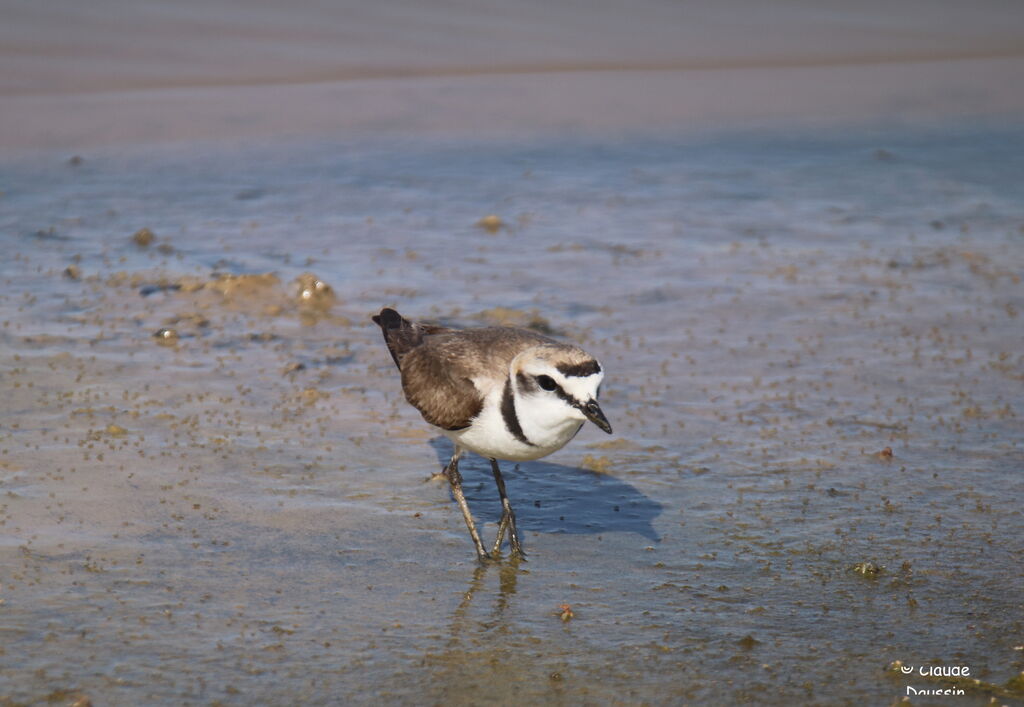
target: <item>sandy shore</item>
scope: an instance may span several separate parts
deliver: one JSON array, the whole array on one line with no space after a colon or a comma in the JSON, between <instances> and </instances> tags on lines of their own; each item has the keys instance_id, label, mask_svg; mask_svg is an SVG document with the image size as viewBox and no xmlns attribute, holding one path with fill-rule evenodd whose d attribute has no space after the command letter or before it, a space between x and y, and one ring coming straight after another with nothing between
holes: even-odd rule
<instances>
[{"instance_id":1,"label":"sandy shore","mask_svg":"<svg viewBox=\"0 0 1024 707\"><path fill-rule=\"evenodd\" d=\"M956 702L971 707L1018 700L1024 531L1021 437L1022 178L1021 132L968 129L960 133L911 131L789 139L750 133L711 140L406 141L399 146L308 140L243 147L187 144L10 160L0 214L0 392L5 403L0 428L0 704L70 703L81 694L97 705L400 703L404 704L891 704L912 688L947 688L950 682L885 671L887 663L965 665L981 680ZM423 483L447 452L402 397L394 367L368 315L384 305L458 325L534 322L597 353L608 373L601 401L617 434L585 428L567 448L543 460L504 469L530 561L478 567L461 518L444 485ZM485 537L495 537L499 508L485 459L464 461L467 496ZM315 306L301 297L302 272L315 272L335 293ZM495 233L474 225L489 212L503 219ZM145 223L155 235L131 237Z\"/></svg>"}]
</instances>

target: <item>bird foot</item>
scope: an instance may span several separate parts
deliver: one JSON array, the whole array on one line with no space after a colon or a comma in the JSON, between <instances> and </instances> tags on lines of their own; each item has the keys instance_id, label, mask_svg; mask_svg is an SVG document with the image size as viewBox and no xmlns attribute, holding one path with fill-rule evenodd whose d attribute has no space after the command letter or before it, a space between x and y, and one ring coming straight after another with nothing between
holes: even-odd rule
<instances>
[{"instance_id":1,"label":"bird foot","mask_svg":"<svg viewBox=\"0 0 1024 707\"><path fill-rule=\"evenodd\" d=\"M525 560L525 555L520 544L516 527L514 514L509 509L504 511L500 520L496 539L491 554L493 556L500 556L500 548L503 541L506 530L509 534L510 553L511 557Z\"/></svg>"}]
</instances>

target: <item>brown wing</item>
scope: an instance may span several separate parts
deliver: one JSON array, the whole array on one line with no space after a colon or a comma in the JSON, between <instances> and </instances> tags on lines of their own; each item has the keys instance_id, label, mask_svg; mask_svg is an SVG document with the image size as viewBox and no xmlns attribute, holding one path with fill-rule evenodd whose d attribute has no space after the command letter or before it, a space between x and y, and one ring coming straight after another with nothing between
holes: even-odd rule
<instances>
[{"instance_id":1,"label":"brown wing","mask_svg":"<svg viewBox=\"0 0 1024 707\"><path fill-rule=\"evenodd\" d=\"M403 357L401 369L403 390L408 402L419 410L426 421L443 429L454 430L468 427L475 416L479 414L483 406L483 398L472 381L471 372L445 359L443 347L431 346L428 342L410 351Z\"/></svg>"},{"instance_id":2,"label":"brown wing","mask_svg":"<svg viewBox=\"0 0 1024 707\"><path fill-rule=\"evenodd\" d=\"M502 328L481 328L456 331L442 329L424 336L420 345L407 352L401 359L402 386L408 402L418 409L428 422L444 429L455 430L467 427L483 408L484 396L472 381L494 379L495 384L502 384L507 376L508 367L514 357L527 347L551 340L526 330Z\"/></svg>"}]
</instances>

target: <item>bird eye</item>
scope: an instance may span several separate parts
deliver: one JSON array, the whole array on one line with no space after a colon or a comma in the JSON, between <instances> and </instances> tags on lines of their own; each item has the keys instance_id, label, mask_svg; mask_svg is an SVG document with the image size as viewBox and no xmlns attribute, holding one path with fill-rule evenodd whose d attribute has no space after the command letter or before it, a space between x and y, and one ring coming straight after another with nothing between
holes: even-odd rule
<instances>
[{"instance_id":1,"label":"bird eye","mask_svg":"<svg viewBox=\"0 0 1024 707\"><path fill-rule=\"evenodd\" d=\"M556 382L548 375L540 375L535 378L537 382L541 388L547 391L553 391L557 386Z\"/></svg>"}]
</instances>

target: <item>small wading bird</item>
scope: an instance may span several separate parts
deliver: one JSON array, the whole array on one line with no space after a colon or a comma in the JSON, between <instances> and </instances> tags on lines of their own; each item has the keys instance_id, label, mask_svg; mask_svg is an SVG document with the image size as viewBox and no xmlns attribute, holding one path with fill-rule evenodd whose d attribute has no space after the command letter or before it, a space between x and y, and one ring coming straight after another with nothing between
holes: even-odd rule
<instances>
[{"instance_id":1,"label":"small wading bird","mask_svg":"<svg viewBox=\"0 0 1024 707\"><path fill-rule=\"evenodd\" d=\"M489 459L503 509L492 553L497 555L507 530L512 555L523 556L515 520L497 460L523 461L539 459L563 447L588 419L608 434L613 432L596 399L604 374L598 361L578 347L558 342L526 329L499 327L455 329L412 322L388 307L371 318L381 327L387 347L400 371L403 391L408 402L455 444L454 455L441 473L447 478L481 560L490 558L480 539L462 490L458 461L466 449Z\"/></svg>"}]
</instances>

